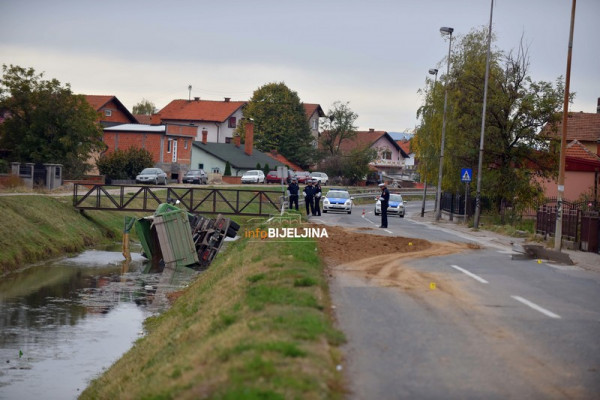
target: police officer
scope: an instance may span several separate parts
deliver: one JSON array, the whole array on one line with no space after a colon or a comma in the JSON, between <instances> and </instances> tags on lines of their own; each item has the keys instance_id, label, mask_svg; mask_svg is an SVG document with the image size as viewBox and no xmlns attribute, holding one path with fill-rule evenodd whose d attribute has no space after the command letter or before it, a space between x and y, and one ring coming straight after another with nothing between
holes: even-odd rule
<instances>
[{"instance_id":1,"label":"police officer","mask_svg":"<svg viewBox=\"0 0 600 400\"><path fill-rule=\"evenodd\" d=\"M307 185L304 189L303 193L305 200L306 210L307 216L313 214L311 215L315 215L314 204L314 194L315 194L313 185L312 184L312 180L308 179L310 180L307 180Z\"/></svg>"},{"instance_id":2,"label":"police officer","mask_svg":"<svg viewBox=\"0 0 600 400\"><path fill-rule=\"evenodd\" d=\"M287 190L289 194L289 208L292 209L295 203L295 209L298 210L298 197L299 187L297 183L297 179L293 178L290 184L288 185Z\"/></svg>"},{"instance_id":3,"label":"police officer","mask_svg":"<svg viewBox=\"0 0 600 400\"><path fill-rule=\"evenodd\" d=\"M385 182L379 184L379 188L380 187L382 191L379 200L380 198L381 208L381 224L380 228L387 228L388 223L387 218L387 211L389 204L390 193L386 186Z\"/></svg>"},{"instance_id":4,"label":"police officer","mask_svg":"<svg viewBox=\"0 0 600 400\"><path fill-rule=\"evenodd\" d=\"M313 215L320 216L321 216L320 202L322 193L322 190L320 184L320 180L316 180L315 182L314 189L314 211Z\"/></svg>"}]
</instances>

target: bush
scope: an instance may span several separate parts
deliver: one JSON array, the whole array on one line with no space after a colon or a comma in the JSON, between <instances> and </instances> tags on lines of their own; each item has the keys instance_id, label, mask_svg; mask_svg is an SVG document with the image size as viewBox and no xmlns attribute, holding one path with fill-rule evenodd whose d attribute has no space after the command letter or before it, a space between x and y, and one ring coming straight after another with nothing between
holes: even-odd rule
<instances>
[{"instance_id":1,"label":"bush","mask_svg":"<svg viewBox=\"0 0 600 400\"><path fill-rule=\"evenodd\" d=\"M114 152L106 155L102 155L97 162L97 166L100 173L104 175L109 179L113 180L126 179L135 179L135 176L145 168L152 167L154 164L151 153L145 149L131 147L126 150L117 150Z\"/></svg>"},{"instance_id":2,"label":"bush","mask_svg":"<svg viewBox=\"0 0 600 400\"><path fill-rule=\"evenodd\" d=\"M268 163L266 163L262 170L265 175L266 176L270 171L270 167Z\"/></svg>"},{"instance_id":3,"label":"bush","mask_svg":"<svg viewBox=\"0 0 600 400\"><path fill-rule=\"evenodd\" d=\"M229 161L226 162L225 170L223 176L231 176L231 167Z\"/></svg>"}]
</instances>

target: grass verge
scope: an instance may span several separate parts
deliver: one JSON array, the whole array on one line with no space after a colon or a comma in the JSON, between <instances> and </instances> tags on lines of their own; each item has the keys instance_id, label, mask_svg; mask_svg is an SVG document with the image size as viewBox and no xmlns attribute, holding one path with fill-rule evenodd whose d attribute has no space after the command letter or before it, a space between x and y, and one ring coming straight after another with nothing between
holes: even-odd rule
<instances>
[{"instance_id":1,"label":"grass verge","mask_svg":"<svg viewBox=\"0 0 600 400\"><path fill-rule=\"evenodd\" d=\"M70 197L29 196L0 196L0 208L2 212L2 222L0 226L0 275L9 272L27 264L47 259L61 255L80 251L89 246L118 241L122 237L124 214L112 212L97 212L82 214L73 208Z\"/></svg>"},{"instance_id":2,"label":"grass verge","mask_svg":"<svg viewBox=\"0 0 600 400\"><path fill-rule=\"evenodd\" d=\"M194 283L189 286L168 311L145 322L147 335L136 342L133 348L82 393L81 399L142 398L163 399L184 398L239 399L334 399L343 397L342 377L335 367L341 362L338 347L345 340L342 333L333 328L329 313L331 309L324 266L317 254L315 240L297 239L285 241L242 238L232 243Z\"/></svg>"}]
</instances>

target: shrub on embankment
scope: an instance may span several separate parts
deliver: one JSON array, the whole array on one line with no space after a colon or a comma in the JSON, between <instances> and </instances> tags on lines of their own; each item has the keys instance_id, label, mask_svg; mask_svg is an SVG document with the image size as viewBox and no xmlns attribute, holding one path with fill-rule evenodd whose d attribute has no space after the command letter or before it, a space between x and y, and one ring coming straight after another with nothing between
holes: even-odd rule
<instances>
[{"instance_id":1,"label":"shrub on embankment","mask_svg":"<svg viewBox=\"0 0 600 400\"><path fill-rule=\"evenodd\" d=\"M87 247L109 241L121 241L123 227L124 213L96 211L82 214L72 206L71 197L53 197L41 195L16 195L0 197L0 275L9 272L27 264L70 253L79 252Z\"/></svg>"},{"instance_id":2,"label":"shrub on embankment","mask_svg":"<svg viewBox=\"0 0 600 400\"><path fill-rule=\"evenodd\" d=\"M335 367L341 362L338 347L344 340L343 334L334 329L329 311L331 307L324 266L317 253L315 240L297 239L284 242L242 238L228 244L211 265L185 290L168 311L145 322L146 336L138 340L130 350L82 393L80 399L141 399L190 399L194 398L227 399L334 399L343 397L341 373Z\"/></svg>"}]
</instances>

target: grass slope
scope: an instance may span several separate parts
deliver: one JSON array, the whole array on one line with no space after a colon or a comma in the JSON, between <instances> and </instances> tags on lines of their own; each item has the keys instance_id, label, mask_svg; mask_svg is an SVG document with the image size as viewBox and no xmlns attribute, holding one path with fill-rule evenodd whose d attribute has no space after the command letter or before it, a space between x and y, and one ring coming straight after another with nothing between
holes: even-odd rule
<instances>
[{"instance_id":1,"label":"grass slope","mask_svg":"<svg viewBox=\"0 0 600 400\"><path fill-rule=\"evenodd\" d=\"M299 239L283 242L242 238L232 243L194 283L187 288L168 311L146 321L147 335L137 341L131 350L83 392L81 399L199 399L321 399L342 398L341 374L335 370L341 356L336 347L345 341L343 334L334 329L329 314L330 304L324 266L317 254L314 240Z\"/></svg>"},{"instance_id":2,"label":"grass slope","mask_svg":"<svg viewBox=\"0 0 600 400\"><path fill-rule=\"evenodd\" d=\"M0 226L0 275L18 268L28 263L35 262L68 253L78 252L89 246L109 240L111 241L120 240L123 228L124 213L94 211L83 215L73 208L70 197L58 198L46 196L22 196L16 195L0 197L0 208L2 212L2 222Z\"/></svg>"}]
</instances>

